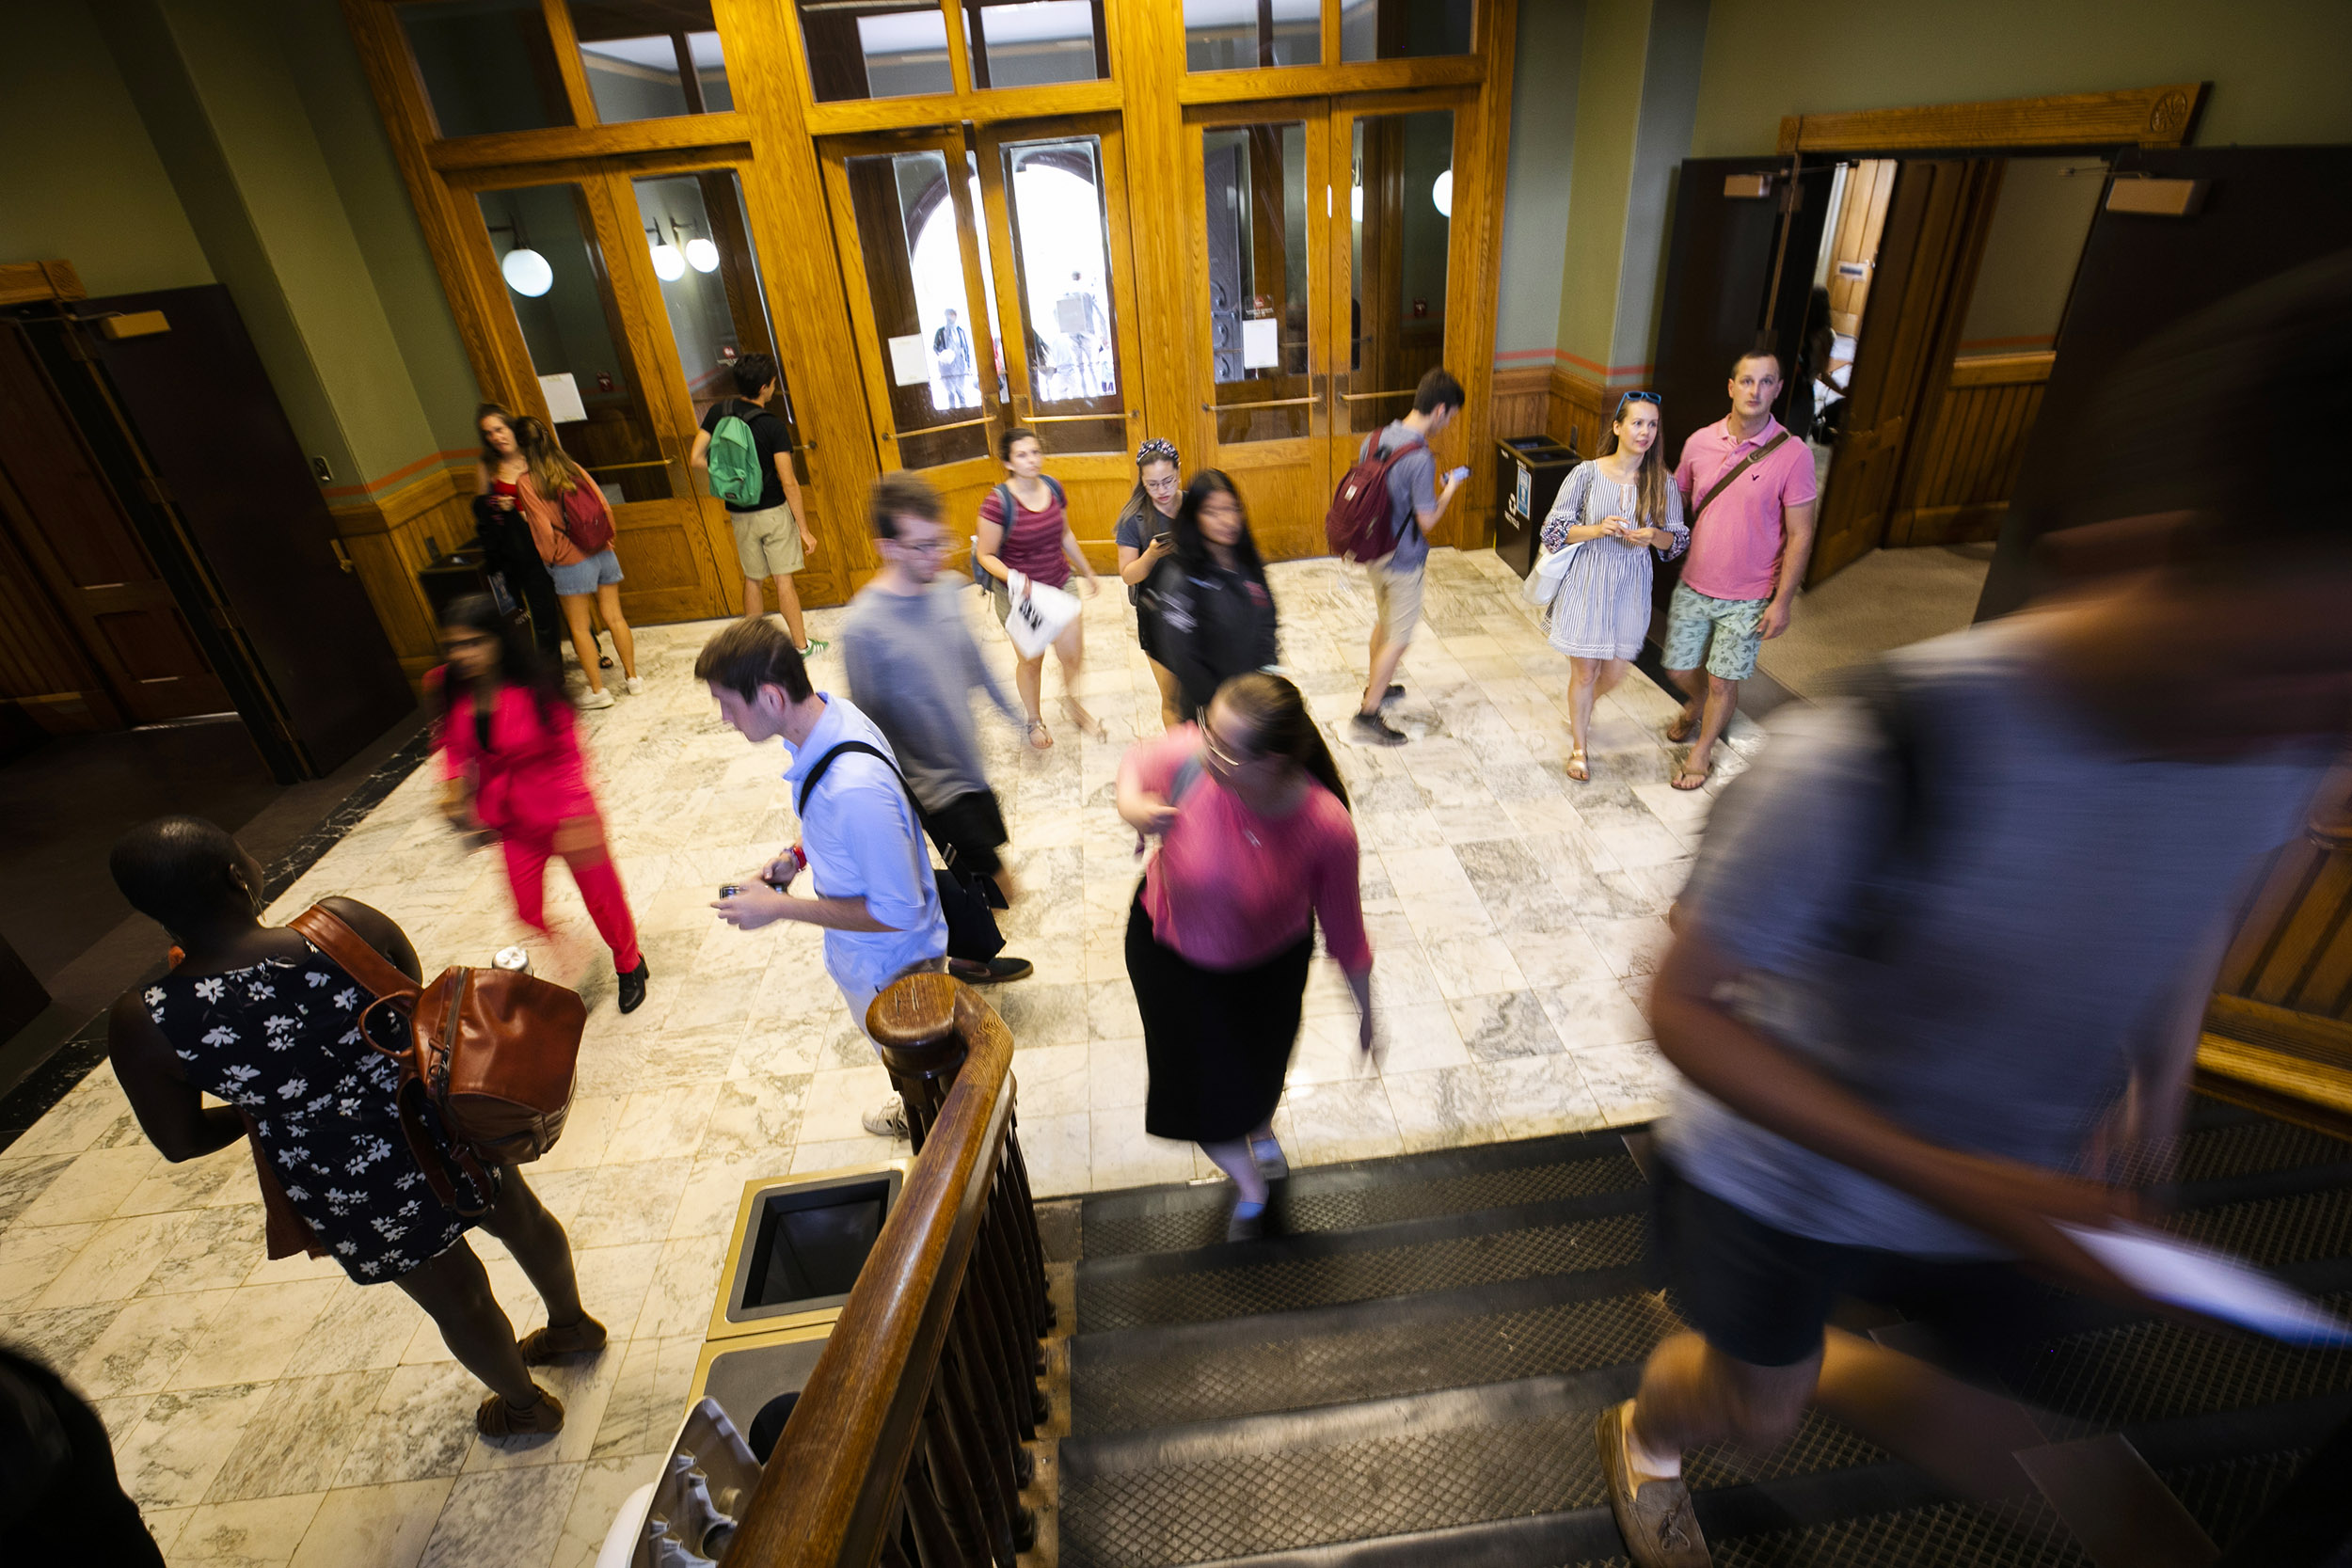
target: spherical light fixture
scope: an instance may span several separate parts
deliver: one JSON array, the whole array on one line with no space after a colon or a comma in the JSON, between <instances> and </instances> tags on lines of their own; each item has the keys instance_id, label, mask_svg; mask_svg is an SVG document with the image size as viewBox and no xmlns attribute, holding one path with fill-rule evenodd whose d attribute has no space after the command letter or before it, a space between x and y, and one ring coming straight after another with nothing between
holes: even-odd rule
<instances>
[{"instance_id":1,"label":"spherical light fixture","mask_svg":"<svg viewBox=\"0 0 2352 1568\"><path fill-rule=\"evenodd\" d=\"M1438 175L1434 182L1431 193L1433 203L1438 212L1450 219L1453 192L1453 171L1449 168Z\"/></svg>"},{"instance_id":2,"label":"spherical light fixture","mask_svg":"<svg viewBox=\"0 0 2352 1568\"><path fill-rule=\"evenodd\" d=\"M1359 226L1363 220L1363 189L1359 183L1351 187L1350 206L1352 222Z\"/></svg>"},{"instance_id":3,"label":"spherical light fixture","mask_svg":"<svg viewBox=\"0 0 2352 1568\"><path fill-rule=\"evenodd\" d=\"M707 274L714 272L719 265L720 258L714 244L707 238L698 236L689 240L684 247L684 259L697 272Z\"/></svg>"},{"instance_id":4,"label":"spherical light fixture","mask_svg":"<svg viewBox=\"0 0 2352 1568\"><path fill-rule=\"evenodd\" d=\"M686 263L678 249L674 245L664 242L651 247L652 264L659 278L665 282L679 279L686 272Z\"/></svg>"},{"instance_id":5,"label":"spherical light fixture","mask_svg":"<svg viewBox=\"0 0 2352 1568\"><path fill-rule=\"evenodd\" d=\"M527 297L538 297L546 294L551 287L553 276L551 266L545 257L533 249L524 247L511 250L500 261L501 274L515 292Z\"/></svg>"}]
</instances>

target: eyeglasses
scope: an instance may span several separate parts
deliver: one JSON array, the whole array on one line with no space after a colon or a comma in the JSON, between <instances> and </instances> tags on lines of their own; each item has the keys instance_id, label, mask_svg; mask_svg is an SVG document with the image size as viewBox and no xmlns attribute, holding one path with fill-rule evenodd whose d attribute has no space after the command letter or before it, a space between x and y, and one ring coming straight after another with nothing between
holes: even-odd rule
<instances>
[{"instance_id":1,"label":"eyeglasses","mask_svg":"<svg viewBox=\"0 0 2352 1568\"><path fill-rule=\"evenodd\" d=\"M1621 395L1616 410L1620 416L1629 403L1643 402L1662 409L1662 402L1660 396L1654 392L1643 390L1629 390Z\"/></svg>"},{"instance_id":2,"label":"eyeglasses","mask_svg":"<svg viewBox=\"0 0 2352 1568\"><path fill-rule=\"evenodd\" d=\"M929 539L918 542L901 536L890 541L900 548L918 554L937 554L945 551L951 546L948 537L944 534L935 534Z\"/></svg>"},{"instance_id":3,"label":"eyeglasses","mask_svg":"<svg viewBox=\"0 0 2352 1568\"><path fill-rule=\"evenodd\" d=\"M1161 462L1181 465L1177 448L1166 438L1152 438L1147 440L1136 450L1136 462L1139 467L1151 463Z\"/></svg>"},{"instance_id":4,"label":"eyeglasses","mask_svg":"<svg viewBox=\"0 0 2352 1568\"><path fill-rule=\"evenodd\" d=\"M1239 769L1258 758L1238 756L1227 748L1204 723L1201 727L1201 737L1204 749L1209 758L1227 769Z\"/></svg>"}]
</instances>

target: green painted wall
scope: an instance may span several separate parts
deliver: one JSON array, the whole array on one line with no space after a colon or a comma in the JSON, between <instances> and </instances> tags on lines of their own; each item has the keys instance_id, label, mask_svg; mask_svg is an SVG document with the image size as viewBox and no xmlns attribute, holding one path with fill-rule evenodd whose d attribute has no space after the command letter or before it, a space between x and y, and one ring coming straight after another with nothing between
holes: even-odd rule
<instances>
[{"instance_id":1,"label":"green painted wall","mask_svg":"<svg viewBox=\"0 0 2352 1568\"><path fill-rule=\"evenodd\" d=\"M1587 9L1579 70L1565 247L1560 283L1557 348L1586 363L1576 367L1586 373L1609 365L1647 50L1652 0L1609 0Z\"/></svg>"},{"instance_id":2,"label":"green painted wall","mask_svg":"<svg viewBox=\"0 0 2352 1568\"><path fill-rule=\"evenodd\" d=\"M215 275L87 5L78 0L48 0L10 7L5 40L0 40L0 262L64 259L73 264L91 294L98 296L208 284Z\"/></svg>"},{"instance_id":3,"label":"green painted wall","mask_svg":"<svg viewBox=\"0 0 2352 1568\"><path fill-rule=\"evenodd\" d=\"M1549 363L1559 338L1559 281L1567 241L1578 76L1586 8L1585 0L1526 0L1518 8L1495 346L1500 363Z\"/></svg>"},{"instance_id":4,"label":"green painted wall","mask_svg":"<svg viewBox=\"0 0 2352 1568\"><path fill-rule=\"evenodd\" d=\"M2352 142L2352 96L2344 80L2352 54L2352 6L2334 0L1714 0L1707 34L1703 88L1691 152L1694 156L1729 156L1773 150L1782 115L2103 90L2201 80L2214 83L2194 140L2198 145Z\"/></svg>"}]
</instances>

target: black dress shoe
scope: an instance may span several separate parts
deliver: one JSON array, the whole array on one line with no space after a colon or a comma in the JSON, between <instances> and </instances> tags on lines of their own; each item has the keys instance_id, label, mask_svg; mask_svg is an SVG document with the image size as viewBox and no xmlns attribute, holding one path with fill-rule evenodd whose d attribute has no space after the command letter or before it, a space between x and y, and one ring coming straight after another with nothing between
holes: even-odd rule
<instances>
[{"instance_id":1,"label":"black dress shoe","mask_svg":"<svg viewBox=\"0 0 2352 1568\"><path fill-rule=\"evenodd\" d=\"M633 1011L644 1001L649 975L649 963L642 955L639 964L631 971L618 974L618 1009L623 1015Z\"/></svg>"},{"instance_id":2,"label":"black dress shoe","mask_svg":"<svg viewBox=\"0 0 2352 1568\"><path fill-rule=\"evenodd\" d=\"M955 977L975 985L1009 982L1027 977L1035 971L1031 961L1023 958L1002 956L984 961L950 958L948 973Z\"/></svg>"}]
</instances>

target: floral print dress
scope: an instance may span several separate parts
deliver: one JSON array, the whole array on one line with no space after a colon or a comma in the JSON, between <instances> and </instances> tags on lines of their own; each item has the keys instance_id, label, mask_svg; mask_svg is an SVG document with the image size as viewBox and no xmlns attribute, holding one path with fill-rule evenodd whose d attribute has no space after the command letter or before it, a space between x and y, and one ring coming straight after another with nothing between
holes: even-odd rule
<instances>
[{"instance_id":1,"label":"floral print dress","mask_svg":"<svg viewBox=\"0 0 2352 1568\"><path fill-rule=\"evenodd\" d=\"M475 1223L438 1201L408 1146L396 1111L399 1065L366 1043L358 1020L373 996L306 941L303 955L206 976L167 975L143 992L151 1017L169 1042L189 1083L240 1109L250 1120L255 1140L294 1210L353 1279L364 1285L396 1278L448 1249ZM446 1135L429 1104L423 1121L434 1141L447 1148ZM453 1166L451 1175L462 1200L484 1199Z\"/></svg>"}]
</instances>

